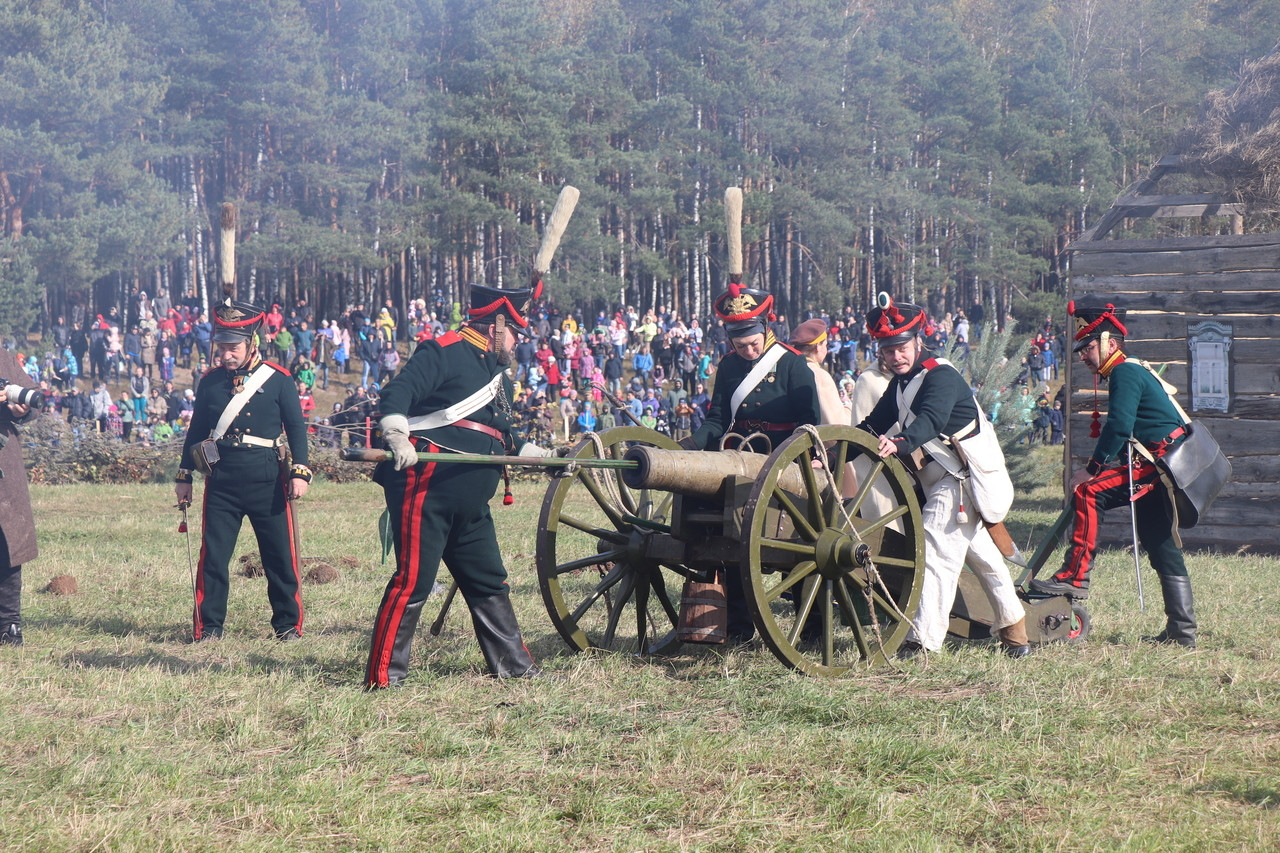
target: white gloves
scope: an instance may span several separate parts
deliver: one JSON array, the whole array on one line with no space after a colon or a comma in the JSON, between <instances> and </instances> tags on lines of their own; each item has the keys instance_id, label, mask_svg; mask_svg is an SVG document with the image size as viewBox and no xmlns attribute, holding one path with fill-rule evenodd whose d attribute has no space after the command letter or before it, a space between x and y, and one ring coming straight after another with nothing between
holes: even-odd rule
<instances>
[{"instance_id":1,"label":"white gloves","mask_svg":"<svg viewBox=\"0 0 1280 853\"><path fill-rule=\"evenodd\" d=\"M521 446L517 455L521 457L528 457L543 458L550 457L555 455L555 450L545 448L531 442L527 442Z\"/></svg>"},{"instance_id":2,"label":"white gloves","mask_svg":"<svg viewBox=\"0 0 1280 853\"><path fill-rule=\"evenodd\" d=\"M394 464L397 471L402 470L416 464L418 460L417 452L409 438L409 427L407 417L403 415L393 414L382 417L380 421L380 427L387 443L394 456Z\"/></svg>"}]
</instances>

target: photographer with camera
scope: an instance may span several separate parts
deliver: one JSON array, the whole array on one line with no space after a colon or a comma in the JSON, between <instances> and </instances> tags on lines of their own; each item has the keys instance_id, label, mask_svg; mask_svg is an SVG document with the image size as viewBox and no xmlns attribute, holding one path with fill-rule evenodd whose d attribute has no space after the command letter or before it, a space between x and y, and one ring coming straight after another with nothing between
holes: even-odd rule
<instances>
[{"instance_id":1,"label":"photographer with camera","mask_svg":"<svg viewBox=\"0 0 1280 853\"><path fill-rule=\"evenodd\" d=\"M20 606L22 580L21 573L22 565L38 556L35 526L30 501L27 476L22 458L17 426L35 417L34 409L43 405L44 400L34 382L22 369L22 365L13 352L0 348L0 644L22 645Z\"/></svg>"}]
</instances>

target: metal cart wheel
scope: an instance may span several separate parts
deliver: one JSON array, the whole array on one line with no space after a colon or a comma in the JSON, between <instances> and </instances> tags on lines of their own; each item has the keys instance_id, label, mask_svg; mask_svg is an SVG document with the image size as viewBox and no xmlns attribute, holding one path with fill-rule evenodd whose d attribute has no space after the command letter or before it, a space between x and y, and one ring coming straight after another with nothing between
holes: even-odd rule
<instances>
[{"instance_id":1,"label":"metal cart wheel","mask_svg":"<svg viewBox=\"0 0 1280 853\"><path fill-rule=\"evenodd\" d=\"M787 666L815 676L839 676L857 665L870 665L892 657L904 639L917 606L924 569L924 537L921 510L914 480L896 458L879 459L874 438L850 426L822 426L817 429L818 443L809 431L798 432L777 448L766 463L744 509L741 565L747 600L765 644ZM814 470L812 461L821 458L834 474L835 490L831 488L826 470Z\"/></svg>"}]
</instances>

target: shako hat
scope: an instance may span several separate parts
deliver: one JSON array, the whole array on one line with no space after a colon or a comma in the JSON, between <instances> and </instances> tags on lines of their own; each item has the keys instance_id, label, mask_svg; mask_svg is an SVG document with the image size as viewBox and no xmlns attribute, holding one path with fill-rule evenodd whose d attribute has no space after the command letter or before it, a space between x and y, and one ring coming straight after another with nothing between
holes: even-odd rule
<instances>
[{"instance_id":1,"label":"shako hat","mask_svg":"<svg viewBox=\"0 0 1280 853\"><path fill-rule=\"evenodd\" d=\"M1105 334L1122 339L1128 334L1123 322L1126 314L1126 309L1118 308L1109 303L1098 305L1079 305L1073 301L1068 303L1068 314L1075 318L1076 325L1073 352L1079 352L1089 345L1094 339L1099 339Z\"/></svg>"},{"instance_id":2,"label":"shako hat","mask_svg":"<svg viewBox=\"0 0 1280 853\"><path fill-rule=\"evenodd\" d=\"M883 346L894 346L905 343L914 338L922 331L925 319L925 310L919 306L908 303L895 303L887 292L880 292L877 299L877 305L866 314L866 327L869 334Z\"/></svg>"},{"instance_id":3,"label":"shako hat","mask_svg":"<svg viewBox=\"0 0 1280 853\"><path fill-rule=\"evenodd\" d=\"M730 282L727 289L713 302L713 309L717 317L724 322L727 334L731 338L742 338L765 333L767 329L766 323L777 319L772 312L774 297L766 291L750 288L734 282Z\"/></svg>"},{"instance_id":4,"label":"shako hat","mask_svg":"<svg viewBox=\"0 0 1280 853\"><path fill-rule=\"evenodd\" d=\"M821 318L813 318L800 323L791 333L789 344L794 347L801 347L816 346L826 340L828 336L828 326Z\"/></svg>"},{"instance_id":5,"label":"shako hat","mask_svg":"<svg viewBox=\"0 0 1280 853\"><path fill-rule=\"evenodd\" d=\"M468 322L474 326L490 326L500 314L516 332L527 336L532 335L528 315L532 302L542 296L543 283L539 279L532 288L521 290L506 290L475 284L470 284L469 297Z\"/></svg>"},{"instance_id":6,"label":"shako hat","mask_svg":"<svg viewBox=\"0 0 1280 853\"><path fill-rule=\"evenodd\" d=\"M243 340L252 342L254 336L265 321L265 312L261 308L246 302L237 301L228 296L213 309L214 326L212 340L217 343L237 343Z\"/></svg>"}]
</instances>

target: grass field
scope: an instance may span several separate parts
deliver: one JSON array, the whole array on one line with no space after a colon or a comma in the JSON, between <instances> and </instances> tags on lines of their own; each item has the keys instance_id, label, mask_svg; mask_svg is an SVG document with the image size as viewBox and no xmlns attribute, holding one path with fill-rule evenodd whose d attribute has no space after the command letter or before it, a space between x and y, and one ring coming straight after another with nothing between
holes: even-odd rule
<instances>
[{"instance_id":1,"label":"grass field","mask_svg":"<svg viewBox=\"0 0 1280 853\"><path fill-rule=\"evenodd\" d=\"M26 568L26 647L0 650L0 839L12 850L572 850L1081 850L1224 851L1280 849L1280 612L1275 558L1190 554L1202 634L1198 652L1140 644L1163 625L1155 576L1147 570L1147 614L1139 615L1131 556L1120 551L1102 555L1089 604L1094 634L1082 646L1054 646L1020 662L974 646L839 680L808 679L785 671L766 650L702 651L662 662L568 653L542 607L533 570L533 542L542 485L518 484L515 507L494 507L529 647L556 679L502 684L486 677L464 608L456 609L439 639L419 633L409 688L370 695L359 690L372 616L391 568L380 564L373 531L381 500L375 486L316 484L300 508L304 553L340 566L337 582L305 588L307 638L285 646L272 641L263 580L234 576L226 641L189 646L191 582L170 488L157 486L35 488L42 556ZM1052 520L1051 501L1043 499L1018 513L1014 529L1024 541ZM39 592L58 573L76 576L79 594L59 597ZM246 525L240 548L257 550Z\"/></svg>"}]
</instances>

